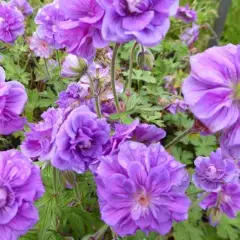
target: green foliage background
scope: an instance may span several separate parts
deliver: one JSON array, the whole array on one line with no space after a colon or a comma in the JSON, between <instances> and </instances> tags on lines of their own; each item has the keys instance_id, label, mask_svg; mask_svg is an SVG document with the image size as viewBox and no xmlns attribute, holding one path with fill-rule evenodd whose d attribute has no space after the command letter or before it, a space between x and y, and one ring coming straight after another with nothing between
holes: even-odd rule
<instances>
[{"instance_id":1,"label":"green foliage background","mask_svg":"<svg viewBox=\"0 0 240 240\"><path fill-rule=\"evenodd\" d=\"M198 24L202 25L200 37L195 46L196 50L191 51L179 41L179 36L187 26L176 19L172 19L172 25L166 39L158 46L151 49L156 59L152 72L144 72L134 65L133 82L135 93L129 98L122 94L121 99L125 104L127 112L112 115L111 120L120 119L125 123L131 122L134 117L139 117L141 121L151 123L164 128L169 135L162 143L167 143L191 125L193 121L190 113L181 113L173 116L165 111L164 107L172 101L171 96L164 87L165 81L164 76L173 76L174 84L181 98L181 86L182 82L189 72L189 57L196 51L202 51L207 48L208 42L214 35L212 31L208 26L213 26L214 20L217 16L218 0L198 0L190 1L182 0L181 5L190 2L192 7L198 11ZM38 163L41 167L43 179L46 189L46 195L36 203L40 213L40 220L36 227L20 240L39 240L102 239L107 240L112 239L111 229L106 228L100 218L93 176L89 173L77 177L77 184L74 189L66 189L63 183L65 178L62 173L57 172L57 187L51 182L54 174L50 165ZM50 66L47 72L43 60L37 58L31 53L27 44L29 36L35 31L34 16L40 7L50 1L29 0L34 9L34 15L28 18L25 36L17 41L14 46L0 44L1 52L1 65L5 68L7 79L15 79L24 84L27 89L29 99L24 114L30 123L40 121L40 114L46 109L54 106L59 93L66 87L70 80L60 78L58 65ZM175 225L172 232L167 236L169 240L220 240L224 239L235 240L240 240L240 217L231 220L223 216L219 224L215 229L209 225L207 219L207 213L202 211L197 204L197 197L194 193L198 191L192 184L187 192L192 199L193 205L190 211L188 221L180 223ZM170 149L171 153L180 161L186 165L190 173L193 171L193 162L196 156L202 155L207 156L218 147L218 136L210 136L204 137L197 134L191 134L184 138L175 146ZM240 0L233 0L224 31L221 44L231 43L239 44L240 36ZM122 46L118 60L118 72L125 81L127 78L129 53L132 43ZM12 136L0 138L0 150L18 147L24 135L19 131ZM130 240L143 240L168 239L153 233L148 236L139 231L136 236L125 238ZM61 62L64 57L64 53L60 53ZM55 54L52 59L57 60Z\"/></svg>"}]
</instances>

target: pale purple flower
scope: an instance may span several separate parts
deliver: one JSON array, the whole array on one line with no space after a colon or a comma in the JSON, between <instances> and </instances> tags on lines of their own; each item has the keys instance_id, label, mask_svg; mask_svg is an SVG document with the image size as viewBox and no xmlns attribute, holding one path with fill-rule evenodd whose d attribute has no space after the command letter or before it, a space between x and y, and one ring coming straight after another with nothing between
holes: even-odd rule
<instances>
[{"instance_id":1,"label":"pale purple flower","mask_svg":"<svg viewBox=\"0 0 240 240\"><path fill-rule=\"evenodd\" d=\"M78 173L83 173L88 170L89 166L100 156L102 155L106 144L110 137L110 128L105 119L97 119L97 115L89 110L88 106L81 106L74 109L68 116L64 123L61 127L56 137L56 142L57 150L56 154L52 160L52 165L61 170L72 170Z\"/></svg>"},{"instance_id":2,"label":"pale purple flower","mask_svg":"<svg viewBox=\"0 0 240 240\"><path fill-rule=\"evenodd\" d=\"M43 39L53 46L58 49L62 47L62 46L59 42L60 35L59 25L62 21L66 20L66 17L62 10L57 2L56 2L46 5L38 11L38 13L35 19L35 23L38 25L37 32L40 38Z\"/></svg>"},{"instance_id":3,"label":"pale purple flower","mask_svg":"<svg viewBox=\"0 0 240 240\"><path fill-rule=\"evenodd\" d=\"M197 158L194 163L196 167L192 178L194 183L197 187L209 192L216 192L220 190L221 190L223 184L226 183L233 181L238 174L237 171L234 161L230 158L224 158L222 155L220 147L216 152L212 152L209 157L201 157L203 156L197 157Z\"/></svg>"},{"instance_id":4,"label":"pale purple flower","mask_svg":"<svg viewBox=\"0 0 240 240\"><path fill-rule=\"evenodd\" d=\"M229 128L238 120L239 116L240 82L239 83L240 75L240 47L230 44L222 47L214 47L209 49L204 52L191 57L191 72L189 77L184 81L182 89L184 95L185 101L189 106L194 115L213 132Z\"/></svg>"},{"instance_id":5,"label":"pale purple flower","mask_svg":"<svg viewBox=\"0 0 240 240\"><path fill-rule=\"evenodd\" d=\"M156 231L162 235L166 234L170 231L174 221L179 222L186 220L188 216L188 209L190 205L190 199L185 195L185 191L189 183L188 174L183 165L175 160L160 144L153 144L148 147L143 144L135 142L127 141L120 148L117 154L102 157L97 172L96 182L102 220L112 227L115 232L122 237L128 235L134 235L137 230L141 230L147 233L151 231Z\"/></svg>"},{"instance_id":6,"label":"pale purple flower","mask_svg":"<svg viewBox=\"0 0 240 240\"><path fill-rule=\"evenodd\" d=\"M24 16L28 16L32 14L33 13L33 9L27 0L11 0L9 3L9 4L11 7L15 7L20 11L21 11Z\"/></svg>"},{"instance_id":7,"label":"pale purple flower","mask_svg":"<svg viewBox=\"0 0 240 240\"><path fill-rule=\"evenodd\" d=\"M1 2L0 5L0 40L7 43L11 43L15 41L18 37L23 35L24 31L24 17L20 11L16 8L10 6L5 3Z\"/></svg>"},{"instance_id":8,"label":"pale purple flower","mask_svg":"<svg viewBox=\"0 0 240 240\"><path fill-rule=\"evenodd\" d=\"M200 26L196 24L192 24L194 25L190 28L186 28L182 35L180 37L181 41L189 47L190 47L198 40L199 36L199 34Z\"/></svg>"},{"instance_id":9,"label":"pale purple flower","mask_svg":"<svg viewBox=\"0 0 240 240\"><path fill-rule=\"evenodd\" d=\"M24 126L26 121L25 118L21 117L20 115L23 111L25 104L27 100L27 95L24 86L20 83L16 81L13 81L5 82L5 73L4 69L0 66L0 134L5 135L7 135L17 131L22 130Z\"/></svg>"},{"instance_id":10,"label":"pale purple flower","mask_svg":"<svg viewBox=\"0 0 240 240\"><path fill-rule=\"evenodd\" d=\"M5 151L0 152L0 231L2 240L14 240L27 233L38 221L38 212L33 202L37 200L44 194L44 189L41 178L40 170L37 165L32 165L31 160L16 150Z\"/></svg>"},{"instance_id":11,"label":"pale purple flower","mask_svg":"<svg viewBox=\"0 0 240 240\"><path fill-rule=\"evenodd\" d=\"M229 128L224 130L222 133L220 140L222 152L224 156L235 159L240 160L240 119L238 119L234 125L233 125Z\"/></svg>"},{"instance_id":12,"label":"pale purple flower","mask_svg":"<svg viewBox=\"0 0 240 240\"><path fill-rule=\"evenodd\" d=\"M200 202L200 206L205 210L213 208L215 211L219 211L221 213L225 213L228 217L232 218L236 218L237 213L240 209L240 185L236 183L229 183L224 185L223 184L222 190L219 192L213 192L208 195Z\"/></svg>"},{"instance_id":13,"label":"pale purple flower","mask_svg":"<svg viewBox=\"0 0 240 240\"><path fill-rule=\"evenodd\" d=\"M30 38L30 42L29 46L32 51L34 51L34 52L37 57L48 58L53 54L53 48L48 42L38 36L37 32L34 32L32 37Z\"/></svg>"},{"instance_id":14,"label":"pale purple flower","mask_svg":"<svg viewBox=\"0 0 240 240\"><path fill-rule=\"evenodd\" d=\"M55 153L56 149L55 140L56 142L56 136L61 125L63 120L62 117L62 111L59 109L50 108L45 112L41 115L43 121L35 124L30 124L30 132L25 133L25 140L22 142L21 149L24 155L34 159L37 158L41 161L45 161L51 159Z\"/></svg>"},{"instance_id":15,"label":"pale purple flower","mask_svg":"<svg viewBox=\"0 0 240 240\"><path fill-rule=\"evenodd\" d=\"M107 42L103 38L101 32L102 22L102 18L104 14L104 11L97 2L96 0L85 0L87 1L74 0L70 2L65 0L60 0L60 9L65 12L66 17L70 19L68 21L64 21L59 25L60 29L59 33L61 37L60 42L66 47L68 52L87 59L91 60L94 58L97 48L102 48L107 46Z\"/></svg>"},{"instance_id":16,"label":"pale purple flower","mask_svg":"<svg viewBox=\"0 0 240 240\"><path fill-rule=\"evenodd\" d=\"M97 48L102 48L106 47L107 43L102 37L101 34L101 24L95 23L97 24L90 24L82 22L69 20L67 21L61 22L61 24L59 24L61 37L59 41L64 47L66 47L68 53L71 53L78 56L91 60L94 58L96 51Z\"/></svg>"},{"instance_id":17,"label":"pale purple flower","mask_svg":"<svg viewBox=\"0 0 240 240\"><path fill-rule=\"evenodd\" d=\"M87 0L83 1L79 0L73 0L69 1L65 0L59 0L60 7L64 13L68 16L73 20L75 20L91 24L96 23L100 20L102 20L102 16L103 17L105 12L104 11L101 7L96 0Z\"/></svg>"},{"instance_id":18,"label":"pale purple flower","mask_svg":"<svg viewBox=\"0 0 240 240\"><path fill-rule=\"evenodd\" d=\"M152 143L157 142L164 138L166 136L166 132L162 129L157 127L154 125L144 124L140 124L138 120L134 120L130 125L124 124L115 124L115 132L113 136L111 138L111 142L107 149L106 148L106 153L112 153L118 151L119 148L121 144L128 140L133 140L139 142L141 142L147 145L151 144Z\"/></svg>"},{"instance_id":19,"label":"pale purple flower","mask_svg":"<svg viewBox=\"0 0 240 240\"><path fill-rule=\"evenodd\" d=\"M67 89L59 94L59 98L57 102L56 102L60 108L66 109L67 108L72 106L78 106L84 103L85 99L85 98L88 94L88 91L84 88L78 83L72 83L68 85Z\"/></svg>"},{"instance_id":20,"label":"pale purple flower","mask_svg":"<svg viewBox=\"0 0 240 240\"><path fill-rule=\"evenodd\" d=\"M185 7L179 7L176 14L176 18L180 19L184 22L186 23L190 23L196 21L197 16L197 12L194 10L189 8L189 7L188 3Z\"/></svg>"},{"instance_id":21,"label":"pale purple flower","mask_svg":"<svg viewBox=\"0 0 240 240\"><path fill-rule=\"evenodd\" d=\"M182 112L186 112L187 108L188 110L188 105L183 101L185 100L175 99L174 102L171 103L167 108L167 109L170 113L175 115L176 114Z\"/></svg>"},{"instance_id":22,"label":"pale purple flower","mask_svg":"<svg viewBox=\"0 0 240 240\"><path fill-rule=\"evenodd\" d=\"M135 40L140 43L146 46L153 46L158 44L165 36L169 29L170 23L169 17L175 14L177 10L178 6L178 0L163 0L159 1L157 0L152 1L148 0L135 1L125 0L124 1L118 0L99 0L99 2L106 12L103 21L102 32L104 39L115 42L123 43L128 41Z\"/></svg>"}]
</instances>

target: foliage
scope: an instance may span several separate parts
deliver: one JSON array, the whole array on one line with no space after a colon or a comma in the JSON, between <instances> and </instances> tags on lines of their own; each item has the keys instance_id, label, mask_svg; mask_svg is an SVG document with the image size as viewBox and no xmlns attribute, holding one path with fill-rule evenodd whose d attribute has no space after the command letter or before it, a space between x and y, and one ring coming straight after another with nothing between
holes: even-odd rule
<instances>
[{"instance_id":1,"label":"foliage","mask_svg":"<svg viewBox=\"0 0 240 240\"><path fill-rule=\"evenodd\" d=\"M136 91L129 96L124 93L119 96L125 107L124 112L110 115L110 120L120 120L124 123L130 123L136 116L142 122L154 124L165 129L169 135L163 141L164 146L194 123L193 119L189 112L172 115L165 109L173 101L172 96L165 86L166 82L165 76L171 76L178 96L181 96L181 88L182 82L187 76L189 72L189 58L193 53L179 40L179 36L185 28L179 20L172 19L172 27L165 40L158 47L150 48L156 60L152 71L144 71L140 69L134 60L133 81L133 86ZM36 204L39 210L40 220L34 229L20 239L23 240L51 240L84 239L112 239L111 229L106 227L101 220L99 211L95 185L93 180L94 176L89 173L77 176L77 185L72 188L65 188L64 178L60 172L54 173L52 167L44 163L36 162L41 168L42 176L46 190L45 195ZM24 37L17 40L14 45L0 43L1 57L0 64L4 67L8 80L18 80L27 88L28 100L24 114L29 122L39 122L41 113L46 109L54 106L60 92L65 89L70 80L60 77L59 66L65 55L60 53L60 63L55 55L49 60L45 61L36 57L30 50L28 46L28 38L34 32L35 28L33 17L29 17L27 22L26 33ZM235 240L240 239L240 217L231 220L223 216L220 223L216 228L209 226L206 213L197 206L197 195L192 194L198 191L192 184L188 193L195 207L190 210L188 221L176 224L169 235L169 239L180 240L220 240L224 239ZM197 155L207 156L218 147L218 136L203 136L198 133L191 133L168 150L176 159L186 165L191 174L194 167L193 162ZM207 26L212 26L217 15L217 1L209 0L196 0L188 1L182 0L182 5L189 1L198 12L198 24L205 26L201 30L200 40L197 42L195 51L206 49L209 39L213 37L213 33ZM223 43L230 42L238 44L239 40L240 5L239 0L234 0L227 22L222 40ZM128 77L128 60L132 42L122 45L118 56L117 69L126 84ZM19 132L9 136L0 136L0 150L19 147L23 134ZM134 240L138 239L147 240L164 239L155 233L151 233L147 236L140 231L135 236L122 238L126 240ZM35 14L40 6L51 1L30 0Z\"/></svg>"}]
</instances>

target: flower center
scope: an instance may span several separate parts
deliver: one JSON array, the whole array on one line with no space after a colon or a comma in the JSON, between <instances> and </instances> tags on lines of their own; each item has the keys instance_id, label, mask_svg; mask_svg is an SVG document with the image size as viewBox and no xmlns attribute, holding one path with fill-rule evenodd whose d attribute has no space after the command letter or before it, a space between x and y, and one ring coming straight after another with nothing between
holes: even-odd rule
<instances>
[{"instance_id":1,"label":"flower center","mask_svg":"<svg viewBox=\"0 0 240 240\"><path fill-rule=\"evenodd\" d=\"M4 188L0 188L0 208L4 206L5 206L5 205L7 201L7 190Z\"/></svg>"},{"instance_id":2,"label":"flower center","mask_svg":"<svg viewBox=\"0 0 240 240\"><path fill-rule=\"evenodd\" d=\"M240 84L238 84L234 86L234 93L233 98L236 100L240 100Z\"/></svg>"},{"instance_id":3,"label":"flower center","mask_svg":"<svg viewBox=\"0 0 240 240\"><path fill-rule=\"evenodd\" d=\"M226 203L232 202L231 201L231 197L229 195L223 194L222 197L222 201Z\"/></svg>"},{"instance_id":4,"label":"flower center","mask_svg":"<svg viewBox=\"0 0 240 240\"><path fill-rule=\"evenodd\" d=\"M217 168L216 170L215 166L212 165L208 167L206 173L207 177L212 178L216 177L217 173Z\"/></svg>"},{"instance_id":5,"label":"flower center","mask_svg":"<svg viewBox=\"0 0 240 240\"><path fill-rule=\"evenodd\" d=\"M148 4L149 6L148 0L126 0L128 5L128 8L131 13L141 13L147 10L148 8Z\"/></svg>"},{"instance_id":6,"label":"flower center","mask_svg":"<svg viewBox=\"0 0 240 240\"><path fill-rule=\"evenodd\" d=\"M137 202L142 206L148 206L150 201L149 196L147 196L147 194L143 192L141 194L137 196Z\"/></svg>"}]
</instances>

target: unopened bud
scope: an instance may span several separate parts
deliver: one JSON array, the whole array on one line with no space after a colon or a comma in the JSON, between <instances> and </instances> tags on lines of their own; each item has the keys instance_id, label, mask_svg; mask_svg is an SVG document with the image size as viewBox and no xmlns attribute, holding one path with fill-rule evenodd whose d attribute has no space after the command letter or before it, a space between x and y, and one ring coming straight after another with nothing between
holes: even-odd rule
<instances>
[{"instance_id":1,"label":"unopened bud","mask_svg":"<svg viewBox=\"0 0 240 240\"><path fill-rule=\"evenodd\" d=\"M212 208L210 211L209 221L211 225L215 227L215 226L219 224L222 214L221 211L217 208Z\"/></svg>"},{"instance_id":2,"label":"unopened bud","mask_svg":"<svg viewBox=\"0 0 240 240\"><path fill-rule=\"evenodd\" d=\"M62 70L61 73L63 77L72 78L78 78L78 79L85 75L88 69L88 65L86 60L82 58L80 58L74 55L70 54L65 58L65 59L62 66Z\"/></svg>"},{"instance_id":3,"label":"unopened bud","mask_svg":"<svg viewBox=\"0 0 240 240\"><path fill-rule=\"evenodd\" d=\"M73 188L76 183L76 174L72 171L62 171L61 174L63 182L67 189L68 188Z\"/></svg>"},{"instance_id":4,"label":"unopened bud","mask_svg":"<svg viewBox=\"0 0 240 240\"><path fill-rule=\"evenodd\" d=\"M145 48L141 50L137 53L137 63L138 65L141 70L148 71L152 70L154 63L154 58L153 54L147 49Z\"/></svg>"}]
</instances>

